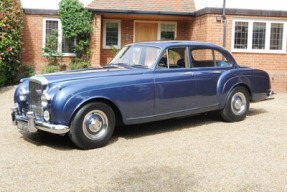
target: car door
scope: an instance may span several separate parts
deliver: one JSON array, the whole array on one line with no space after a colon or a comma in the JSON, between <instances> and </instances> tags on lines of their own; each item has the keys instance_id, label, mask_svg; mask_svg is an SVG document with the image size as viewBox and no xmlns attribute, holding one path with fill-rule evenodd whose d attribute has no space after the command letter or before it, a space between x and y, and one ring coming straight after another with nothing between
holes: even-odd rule
<instances>
[{"instance_id":1,"label":"car door","mask_svg":"<svg viewBox=\"0 0 287 192\"><path fill-rule=\"evenodd\" d=\"M193 108L196 101L195 94L196 96L195 83L193 73L190 67L189 56L187 47L173 47L166 49L159 62L155 70L154 77L155 75L155 115L165 114L187 110Z\"/></svg>"},{"instance_id":2,"label":"car door","mask_svg":"<svg viewBox=\"0 0 287 192\"><path fill-rule=\"evenodd\" d=\"M219 101L217 97L217 86L219 78L223 72L231 68L231 64L222 53L218 50L212 48L196 47L190 47L190 54L192 70L194 77L196 93L198 100L195 107L200 108L210 107L214 107L218 106Z\"/></svg>"}]
</instances>

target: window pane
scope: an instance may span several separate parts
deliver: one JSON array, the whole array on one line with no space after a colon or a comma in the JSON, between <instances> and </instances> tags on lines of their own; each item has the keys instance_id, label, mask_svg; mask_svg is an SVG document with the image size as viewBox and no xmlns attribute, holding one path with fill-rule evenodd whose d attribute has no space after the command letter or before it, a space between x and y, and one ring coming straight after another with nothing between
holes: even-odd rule
<instances>
[{"instance_id":1,"label":"window pane","mask_svg":"<svg viewBox=\"0 0 287 192\"><path fill-rule=\"evenodd\" d=\"M235 33L234 44L234 48L239 49L247 49L248 32L248 22L235 22Z\"/></svg>"},{"instance_id":2,"label":"window pane","mask_svg":"<svg viewBox=\"0 0 287 192\"><path fill-rule=\"evenodd\" d=\"M226 67L230 66L230 63L222 53L216 50L210 49L196 49L191 51L192 65L194 67Z\"/></svg>"},{"instance_id":3,"label":"window pane","mask_svg":"<svg viewBox=\"0 0 287 192\"><path fill-rule=\"evenodd\" d=\"M65 53L74 53L74 39L69 39L63 38L62 43L62 52Z\"/></svg>"},{"instance_id":4,"label":"window pane","mask_svg":"<svg viewBox=\"0 0 287 192\"><path fill-rule=\"evenodd\" d=\"M270 50L282 50L282 46L283 30L283 23L272 23L271 26L270 44Z\"/></svg>"},{"instance_id":5,"label":"window pane","mask_svg":"<svg viewBox=\"0 0 287 192\"><path fill-rule=\"evenodd\" d=\"M161 51L160 49L156 47L140 46L125 46L120 50L110 63L111 64L119 64L130 65L134 65L138 66L141 65L144 67L152 67L155 63L155 62L159 55Z\"/></svg>"},{"instance_id":6,"label":"window pane","mask_svg":"<svg viewBox=\"0 0 287 192\"><path fill-rule=\"evenodd\" d=\"M147 47L146 50L145 60L144 65L149 67L153 66L160 53L160 49L152 47Z\"/></svg>"},{"instance_id":7,"label":"window pane","mask_svg":"<svg viewBox=\"0 0 287 192\"><path fill-rule=\"evenodd\" d=\"M217 68L218 67L226 67L230 66L230 64L226 57L220 52L216 50L214 50L214 54Z\"/></svg>"},{"instance_id":8,"label":"window pane","mask_svg":"<svg viewBox=\"0 0 287 192\"><path fill-rule=\"evenodd\" d=\"M46 40L45 45L47 45L48 39L49 38L51 38L51 42L54 46L53 47L54 50L57 50L58 46L58 38L54 36L57 34L58 26L58 21L48 21L47 19L46 24Z\"/></svg>"},{"instance_id":9,"label":"window pane","mask_svg":"<svg viewBox=\"0 0 287 192\"><path fill-rule=\"evenodd\" d=\"M175 24L161 24L161 40L174 40L175 34Z\"/></svg>"},{"instance_id":10,"label":"window pane","mask_svg":"<svg viewBox=\"0 0 287 192\"><path fill-rule=\"evenodd\" d=\"M256 22L254 22L253 25L253 32L252 45L252 49L265 49L265 43L266 27L266 23Z\"/></svg>"},{"instance_id":11,"label":"window pane","mask_svg":"<svg viewBox=\"0 0 287 192\"><path fill-rule=\"evenodd\" d=\"M109 46L117 46L118 44L118 34L119 24L117 23L106 23L106 45Z\"/></svg>"},{"instance_id":12,"label":"window pane","mask_svg":"<svg viewBox=\"0 0 287 192\"><path fill-rule=\"evenodd\" d=\"M167 56L167 51L165 51L163 55L158 64L157 69L170 68L168 69L181 68L188 68L187 54L186 47L174 47L176 48L171 48L167 49L168 51L168 59Z\"/></svg>"}]
</instances>

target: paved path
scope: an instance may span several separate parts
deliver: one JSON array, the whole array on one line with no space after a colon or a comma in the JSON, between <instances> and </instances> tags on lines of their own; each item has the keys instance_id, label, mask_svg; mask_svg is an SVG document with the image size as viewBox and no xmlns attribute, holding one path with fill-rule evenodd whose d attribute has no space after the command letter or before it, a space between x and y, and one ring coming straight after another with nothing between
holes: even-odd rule
<instances>
[{"instance_id":1,"label":"paved path","mask_svg":"<svg viewBox=\"0 0 287 192\"><path fill-rule=\"evenodd\" d=\"M274 100L252 104L247 119L237 123L223 123L216 114L204 115L180 119L176 119L147 124L123 127L118 129L109 145L103 148L86 151L76 149L68 138L50 134L23 135L11 124L9 107L13 104L13 93L15 88L0 90L0 191L145 191L149 192L154 191L198 191L202 192L221 191L233 192L252 191L287 191L287 94L278 94Z\"/></svg>"}]
</instances>

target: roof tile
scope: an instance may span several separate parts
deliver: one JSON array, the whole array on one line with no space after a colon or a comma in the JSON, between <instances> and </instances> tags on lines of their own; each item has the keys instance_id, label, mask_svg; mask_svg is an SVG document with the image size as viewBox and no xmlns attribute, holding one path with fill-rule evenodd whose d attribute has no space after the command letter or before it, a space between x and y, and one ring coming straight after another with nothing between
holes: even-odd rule
<instances>
[{"instance_id":1,"label":"roof tile","mask_svg":"<svg viewBox=\"0 0 287 192\"><path fill-rule=\"evenodd\" d=\"M94 0L86 7L90 9L105 10L111 9L112 10L122 10L141 11L151 12L155 11L170 12L187 13L194 12L195 10L194 0Z\"/></svg>"}]
</instances>

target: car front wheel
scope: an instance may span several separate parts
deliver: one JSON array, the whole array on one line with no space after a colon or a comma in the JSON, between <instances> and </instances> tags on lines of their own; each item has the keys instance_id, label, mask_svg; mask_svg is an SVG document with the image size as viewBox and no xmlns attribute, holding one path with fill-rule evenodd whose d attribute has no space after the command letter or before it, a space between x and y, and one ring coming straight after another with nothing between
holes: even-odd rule
<instances>
[{"instance_id":1,"label":"car front wheel","mask_svg":"<svg viewBox=\"0 0 287 192\"><path fill-rule=\"evenodd\" d=\"M231 91L229 95L226 103L224 108L220 111L221 116L225 121L232 122L240 121L244 119L245 119L247 113L249 109L250 98L249 93L244 87L236 87Z\"/></svg>"},{"instance_id":2,"label":"car front wheel","mask_svg":"<svg viewBox=\"0 0 287 192\"><path fill-rule=\"evenodd\" d=\"M71 123L69 136L73 143L77 146L82 149L89 149L98 148L103 146L107 144L113 133L115 125L115 117L114 113L112 109L109 105L99 102L93 102L95 103L90 103L82 107L76 114L73 119Z\"/></svg>"}]
</instances>

